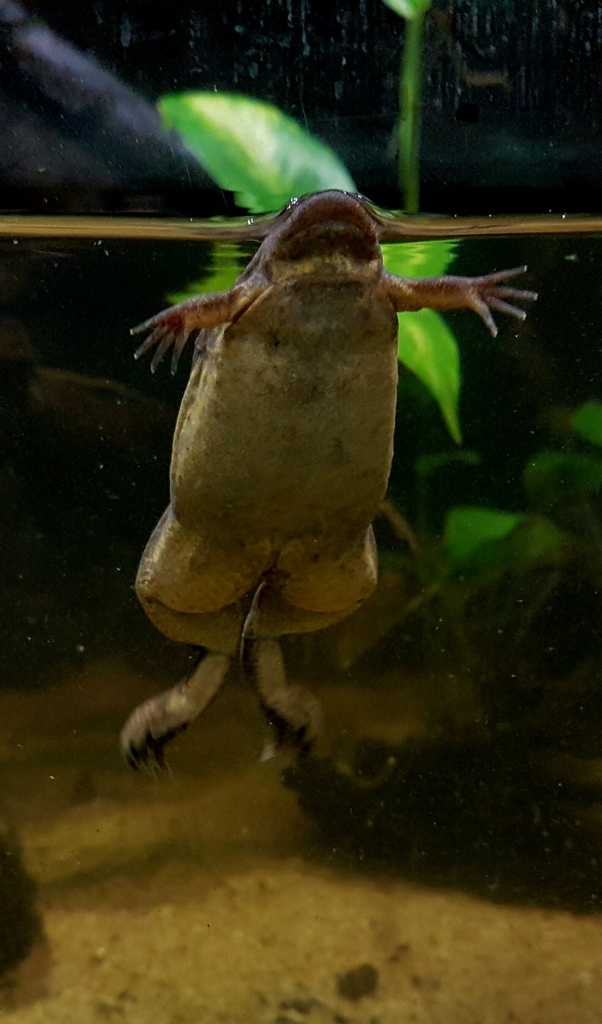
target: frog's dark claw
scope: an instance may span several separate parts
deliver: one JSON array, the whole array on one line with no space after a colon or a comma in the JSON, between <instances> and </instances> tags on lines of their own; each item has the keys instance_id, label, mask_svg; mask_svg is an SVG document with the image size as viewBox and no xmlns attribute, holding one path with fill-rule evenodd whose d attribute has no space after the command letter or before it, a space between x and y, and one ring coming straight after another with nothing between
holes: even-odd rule
<instances>
[{"instance_id":1,"label":"frog's dark claw","mask_svg":"<svg viewBox=\"0 0 602 1024\"><path fill-rule=\"evenodd\" d=\"M161 769L165 768L164 747L176 735L187 727L189 721L183 721L178 724L170 724L166 715L165 698L171 691L166 692L145 702L134 711L125 724L120 737L120 748L123 756L129 766L135 769L157 767Z\"/></svg>"},{"instance_id":2,"label":"frog's dark claw","mask_svg":"<svg viewBox=\"0 0 602 1024\"><path fill-rule=\"evenodd\" d=\"M274 639L260 639L249 644L257 689L265 716L274 731L274 747L279 750L291 749L300 754L306 754L322 731L322 715L320 703L314 695L304 687L286 680L280 643ZM264 753L263 760L271 755ZM272 751L272 743L266 749Z\"/></svg>"},{"instance_id":3,"label":"frog's dark claw","mask_svg":"<svg viewBox=\"0 0 602 1024\"><path fill-rule=\"evenodd\" d=\"M272 695L269 703L262 700L261 705L267 720L274 732L274 743L267 745L261 760L268 760L272 750L290 750L302 756L308 753L321 731L322 723L321 707L317 699L305 688L296 684L287 684L283 689Z\"/></svg>"},{"instance_id":4,"label":"frog's dark claw","mask_svg":"<svg viewBox=\"0 0 602 1024\"><path fill-rule=\"evenodd\" d=\"M128 738L124 729L121 736L121 750L128 766L135 770L145 769L152 772L155 767L163 771L167 766L164 755L164 746L179 733L188 728L186 723L179 728L172 730L160 737L156 737L149 731L138 743L132 738Z\"/></svg>"},{"instance_id":5,"label":"frog's dark claw","mask_svg":"<svg viewBox=\"0 0 602 1024\"><path fill-rule=\"evenodd\" d=\"M122 754L129 765L135 768L157 766L161 768L165 766L163 748L175 736L182 731L203 711L213 698L223 682L229 663L229 656L220 653L210 652L202 655L191 675L169 689L145 701L132 712L121 733L120 746Z\"/></svg>"}]
</instances>

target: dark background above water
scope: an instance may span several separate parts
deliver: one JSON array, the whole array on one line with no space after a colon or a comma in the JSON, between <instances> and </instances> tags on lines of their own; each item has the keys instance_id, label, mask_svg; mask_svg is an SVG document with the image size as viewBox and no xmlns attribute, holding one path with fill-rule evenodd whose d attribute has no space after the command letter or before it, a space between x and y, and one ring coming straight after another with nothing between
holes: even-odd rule
<instances>
[{"instance_id":1,"label":"dark background above water","mask_svg":"<svg viewBox=\"0 0 602 1024\"><path fill-rule=\"evenodd\" d=\"M361 191L383 205L398 206L394 129L404 22L379 0L355 0L326 5L320 0L264 0L256 6L232 0L214 4L175 0L168 5L150 0L99 0L83 5L67 0L31 0L26 11L9 0L0 0L0 46L5 50L0 74L1 124L4 143L0 161L0 208L62 211L139 210L204 215L229 212L231 204L173 138L162 136L150 103L164 92L195 89L235 90L272 102L308 125L345 159ZM423 209L452 213L570 211L599 212L602 183L602 4L593 2L564 3L553 0L441 0L429 13L425 41L424 137L422 151ZM55 36L45 35L31 16L43 20ZM114 80L80 57L96 59ZM75 47L70 55L56 37Z\"/></svg>"}]
</instances>

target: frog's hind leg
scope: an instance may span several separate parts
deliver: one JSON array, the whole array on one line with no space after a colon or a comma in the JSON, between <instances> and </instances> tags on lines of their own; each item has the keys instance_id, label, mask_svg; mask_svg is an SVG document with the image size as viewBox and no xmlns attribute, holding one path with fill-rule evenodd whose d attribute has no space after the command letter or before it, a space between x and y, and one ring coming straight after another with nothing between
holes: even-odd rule
<instances>
[{"instance_id":1,"label":"frog's hind leg","mask_svg":"<svg viewBox=\"0 0 602 1024\"><path fill-rule=\"evenodd\" d=\"M128 763L135 768L146 766L154 762L160 767L164 766L163 748L168 741L185 728L208 706L222 685L230 663L230 655L216 652L205 652L200 658L192 674L171 688L142 703L130 716L121 732L120 741L121 750Z\"/></svg>"},{"instance_id":2,"label":"frog's hind leg","mask_svg":"<svg viewBox=\"0 0 602 1024\"><path fill-rule=\"evenodd\" d=\"M129 718L121 734L121 747L126 760L135 767L152 762L162 765L164 745L203 711L220 688L231 660L237 649L246 611L245 594L260 575L261 569L250 569L250 580L243 574L247 564L241 558L235 565L204 538L183 528L169 506L152 535L142 558L136 582L137 595L150 620L163 634L171 639L205 651L190 677L141 705Z\"/></svg>"},{"instance_id":3,"label":"frog's hind leg","mask_svg":"<svg viewBox=\"0 0 602 1024\"><path fill-rule=\"evenodd\" d=\"M122 731L120 741L122 753L131 766L136 767L152 763L163 766L163 748L167 742L203 712L221 687L237 649L245 615L245 602L240 601L214 612L196 613L177 612L157 599L147 599L144 594L146 608L154 623L168 637L202 652L192 673L171 688L146 701L131 714Z\"/></svg>"},{"instance_id":4,"label":"frog's hind leg","mask_svg":"<svg viewBox=\"0 0 602 1024\"><path fill-rule=\"evenodd\" d=\"M333 612L314 612L298 608L286 600L280 591L264 581L258 586L241 634L241 658L243 669L251 674L265 715L274 731L274 743L266 746L262 759L268 759L276 749L292 749L301 754L307 753L322 731L321 703L306 687L288 680L279 637L286 634L315 632L332 624L349 615L349 610Z\"/></svg>"},{"instance_id":5,"label":"frog's hind leg","mask_svg":"<svg viewBox=\"0 0 602 1024\"><path fill-rule=\"evenodd\" d=\"M283 549L278 566L272 574L266 574L256 591L242 631L244 650L249 645L257 689L266 715L274 727L277 747L291 746L303 754L308 750L321 731L321 705L308 690L287 680L278 637L288 634L311 633L325 628L353 614L376 587L378 571L376 546L371 525L352 542L341 548L338 537L330 550L326 547L316 557L312 550L311 540L305 544L291 544L289 550Z\"/></svg>"},{"instance_id":6,"label":"frog's hind leg","mask_svg":"<svg viewBox=\"0 0 602 1024\"><path fill-rule=\"evenodd\" d=\"M322 725L321 705L317 698L305 687L288 681L280 642L276 639L262 639L247 645L249 659L252 663L254 680L264 713L274 732L274 742L266 745L262 759L265 760L271 756L275 748L280 749L290 748L303 755L308 751L320 734Z\"/></svg>"}]
</instances>

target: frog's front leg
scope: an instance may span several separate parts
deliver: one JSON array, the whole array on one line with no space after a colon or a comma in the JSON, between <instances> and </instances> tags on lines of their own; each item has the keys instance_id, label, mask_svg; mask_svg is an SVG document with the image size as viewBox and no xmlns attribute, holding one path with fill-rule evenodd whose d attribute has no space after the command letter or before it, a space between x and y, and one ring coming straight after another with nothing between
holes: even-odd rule
<instances>
[{"instance_id":1,"label":"frog's front leg","mask_svg":"<svg viewBox=\"0 0 602 1024\"><path fill-rule=\"evenodd\" d=\"M441 311L464 308L471 309L480 316L494 337L499 333L490 310L505 313L521 320L526 319L525 311L505 300L536 301L538 293L506 286L504 282L527 271L527 267L523 266L478 277L445 276L417 279L409 279L387 272L383 276L384 287L397 312L415 311L425 307Z\"/></svg>"},{"instance_id":2,"label":"frog's front leg","mask_svg":"<svg viewBox=\"0 0 602 1024\"><path fill-rule=\"evenodd\" d=\"M164 766L163 749L166 743L198 716L209 704L223 683L230 663L230 655L216 652L206 652L201 657L191 675L169 689L151 698L136 708L127 721L121 733L120 744L123 755L131 767L138 768L155 761L160 767Z\"/></svg>"},{"instance_id":3,"label":"frog's front leg","mask_svg":"<svg viewBox=\"0 0 602 1024\"><path fill-rule=\"evenodd\" d=\"M261 273L256 272L242 278L228 291L201 294L164 310L132 329L130 333L134 335L151 331L148 336L135 352L136 360L155 347L150 369L154 372L168 350L173 346L171 370L174 374L181 354L190 336L197 334L195 346L197 352L202 352L212 337L213 329L231 322L241 315L268 286Z\"/></svg>"}]
</instances>

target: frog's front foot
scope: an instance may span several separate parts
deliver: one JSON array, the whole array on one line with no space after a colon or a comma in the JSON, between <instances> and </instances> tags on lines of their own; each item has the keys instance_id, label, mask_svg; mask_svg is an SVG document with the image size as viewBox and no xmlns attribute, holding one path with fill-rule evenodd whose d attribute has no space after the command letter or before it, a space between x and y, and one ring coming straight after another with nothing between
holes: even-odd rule
<instances>
[{"instance_id":1,"label":"frog's front foot","mask_svg":"<svg viewBox=\"0 0 602 1024\"><path fill-rule=\"evenodd\" d=\"M465 306L472 309L481 317L493 336L497 336L498 330L491 314L491 310L504 313L520 320L524 320L527 314L523 309L505 300L510 299L521 301L536 301L538 297L536 292L506 286L504 282L527 271L526 265L507 270L495 272L488 275L472 278L466 278L460 286Z\"/></svg>"},{"instance_id":2,"label":"frog's front foot","mask_svg":"<svg viewBox=\"0 0 602 1024\"><path fill-rule=\"evenodd\" d=\"M142 703L129 717L121 733L120 740L121 751L130 766L134 768L157 766L161 768L165 766L163 750L167 742L184 729L206 708L219 689L225 677L230 660L228 655L212 652L203 655L189 678L181 681L175 686Z\"/></svg>"},{"instance_id":3,"label":"frog's front foot","mask_svg":"<svg viewBox=\"0 0 602 1024\"><path fill-rule=\"evenodd\" d=\"M508 286L507 281L527 271L526 265L507 270L499 271L479 277L463 277L447 275L429 278L409 279L386 272L383 277L387 293L397 312L414 311L425 308L443 311L463 308L472 310L479 315L493 336L497 336L498 329L493 319L492 310L506 314L523 321L527 315L524 310L507 300L511 299L520 302L535 301L538 297L536 292Z\"/></svg>"}]
</instances>

